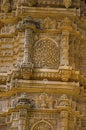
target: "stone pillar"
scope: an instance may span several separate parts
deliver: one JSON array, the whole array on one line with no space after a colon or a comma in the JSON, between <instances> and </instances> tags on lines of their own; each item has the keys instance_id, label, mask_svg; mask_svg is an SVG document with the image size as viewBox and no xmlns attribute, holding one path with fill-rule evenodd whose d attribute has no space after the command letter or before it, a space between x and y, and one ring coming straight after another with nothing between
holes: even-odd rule
<instances>
[{"instance_id":1,"label":"stone pillar","mask_svg":"<svg viewBox=\"0 0 86 130\"><path fill-rule=\"evenodd\" d=\"M69 66L69 32L67 30L63 30L61 40L60 53L60 66Z\"/></svg>"},{"instance_id":2,"label":"stone pillar","mask_svg":"<svg viewBox=\"0 0 86 130\"><path fill-rule=\"evenodd\" d=\"M30 17L28 17L23 20L24 21L19 22L18 27L17 25L17 30L20 31L25 31L25 35L24 50L24 57L23 61L21 65L21 77L26 80L26 79L30 79L32 75L33 67L33 65L31 59L32 46L33 40L33 32L34 32L36 28L36 24L34 20Z\"/></svg>"},{"instance_id":3,"label":"stone pillar","mask_svg":"<svg viewBox=\"0 0 86 130\"><path fill-rule=\"evenodd\" d=\"M57 108L59 109L57 110L60 110L59 125L58 130L68 130L68 114L69 114L68 110L70 106L70 102L66 95L63 94L59 99L59 103Z\"/></svg>"},{"instance_id":4,"label":"stone pillar","mask_svg":"<svg viewBox=\"0 0 86 130\"><path fill-rule=\"evenodd\" d=\"M28 130L27 119L27 109L20 109L19 112L19 121L18 130Z\"/></svg>"},{"instance_id":5,"label":"stone pillar","mask_svg":"<svg viewBox=\"0 0 86 130\"><path fill-rule=\"evenodd\" d=\"M76 128L76 130L80 130L81 128L81 120L79 116L76 120L76 125L77 123Z\"/></svg>"},{"instance_id":6,"label":"stone pillar","mask_svg":"<svg viewBox=\"0 0 86 130\"><path fill-rule=\"evenodd\" d=\"M59 129L57 130L68 130L68 112L66 111L61 111L60 114L59 127Z\"/></svg>"},{"instance_id":7,"label":"stone pillar","mask_svg":"<svg viewBox=\"0 0 86 130\"><path fill-rule=\"evenodd\" d=\"M72 66L70 66L69 59L69 43L70 41L69 40L70 36L69 38L70 32L71 31L73 30L72 25L72 21L68 18L67 17L62 21L61 25L62 35L61 36L60 51L60 64L59 68L61 76L61 80L65 82L69 81L71 78L71 74Z\"/></svg>"},{"instance_id":8,"label":"stone pillar","mask_svg":"<svg viewBox=\"0 0 86 130\"><path fill-rule=\"evenodd\" d=\"M32 38L33 30L31 29L25 29L25 40L24 49L25 47L24 52L24 58L23 63L26 64L31 63L31 58L32 44Z\"/></svg>"},{"instance_id":9,"label":"stone pillar","mask_svg":"<svg viewBox=\"0 0 86 130\"><path fill-rule=\"evenodd\" d=\"M18 130L18 116L19 116L18 112L12 112L11 115L11 122L12 122L10 130Z\"/></svg>"}]
</instances>

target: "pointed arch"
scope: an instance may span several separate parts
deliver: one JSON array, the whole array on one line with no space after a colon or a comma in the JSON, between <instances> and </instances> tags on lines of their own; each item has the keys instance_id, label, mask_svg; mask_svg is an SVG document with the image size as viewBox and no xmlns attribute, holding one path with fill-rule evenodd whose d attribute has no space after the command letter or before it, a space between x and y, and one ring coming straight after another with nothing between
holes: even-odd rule
<instances>
[{"instance_id":1,"label":"pointed arch","mask_svg":"<svg viewBox=\"0 0 86 130\"><path fill-rule=\"evenodd\" d=\"M56 20L49 17L46 17L43 22L43 25L44 29L56 29L57 25L57 24Z\"/></svg>"},{"instance_id":2,"label":"pointed arch","mask_svg":"<svg viewBox=\"0 0 86 130\"><path fill-rule=\"evenodd\" d=\"M52 125L48 122L44 120L42 120L37 122L32 126L31 130L40 130L40 126L42 128L42 126L44 130L47 126L47 129L45 130L54 130ZM42 130L43 129L41 129L41 130Z\"/></svg>"},{"instance_id":3,"label":"pointed arch","mask_svg":"<svg viewBox=\"0 0 86 130\"><path fill-rule=\"evenodd\" d=\"M58 43L53 39L49 37L44 37L46 38L42 38L38 40L35 44L35 45L40 42L43 41L49 40L56 44L57 48L58 47Z\"/></svg>"}]
</instances>

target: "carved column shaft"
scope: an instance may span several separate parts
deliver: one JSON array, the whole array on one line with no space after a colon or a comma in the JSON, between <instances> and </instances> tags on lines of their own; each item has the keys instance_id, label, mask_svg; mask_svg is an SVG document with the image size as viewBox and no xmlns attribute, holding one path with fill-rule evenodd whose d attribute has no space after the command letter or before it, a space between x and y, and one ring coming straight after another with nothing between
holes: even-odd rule
<instances>
[{"instance_id":1,"label":"carved column shaft","mask_svg":"<svg viewBox=\"0 0 86 130\"><path fill-rule=\"evenodd\" d=\"M18 130L18 115L19 117L18 112L12 112L10 117L10 121L12 121L10 130Z\"/></svg>"},{"instance_id":2,"label":"carved column shaft","mask_svg":"<svg viewBox=\"0 0 86 130\"><path fill-rule=\"evenodd\" d=\"M69 32L65 30L62 32L61 46L60 49L60 66L69 66Z\"/></svg>"},{"instance_id":3,"label":"carved column shaft","mask_svg":"<svg viewBox=\"0 0 86 130\"><path fill-rule=\"evenodd\" d=\"M27 122L27 110L23 109L21 109L19 113L20 113L19 121L18 130L27 130L28 129Z\"/></svg>"},{"instance_id":4,"label":"carved column shaft","mask_svg":"<svg viewBox=\"0 0 86 130\"><path fill-rule=\"evenodd\" d=\"M33 33L32 29L26 29L25 32L25 43L24 48L25 46L24 53L24 63L27 64L31 62L31 57L32 43L32 33Z\"/></svg>"},{"instance_id":5,"label":"carved column shaft","mask_svg":"<svg viewBox=\"0 0 86 130\"><path fill-rule=\"evenodd\" d=\"M60 116L59 126L59 130L68 130L68 112L66 111L61 111Z\"/></svg>"},{"instance_id":6,"label":"carved column shaft","mask_svg":"<svg viewBox=\"0 0 86 130\"><path fill-rule=\"evenodd\" d=\"M24 119L20 119L19 122L19 130L26 130L25 126L26 126L25 120Z\"/></svg>"}]
</instances>

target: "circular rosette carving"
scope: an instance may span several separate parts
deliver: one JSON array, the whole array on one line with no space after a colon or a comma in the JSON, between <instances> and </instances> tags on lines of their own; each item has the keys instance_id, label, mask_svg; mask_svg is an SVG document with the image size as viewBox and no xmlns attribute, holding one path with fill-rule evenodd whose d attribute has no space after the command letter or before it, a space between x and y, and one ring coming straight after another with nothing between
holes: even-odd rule
<instances>
[{"instance_id":1,"label":"circular rosette carving","mask_svg":"<svg viewBox=\"0 0 86 130\"><path fill-rule=\"evenodd\" d=\"M32 57L33 61L35 67L44 68L54 68L54 69L58 68L59 64L59 50L58 45L54 40L50 39L42 39L40 40L36 43L34 44L33 49L33 59Z\"/></svg>"},{"instance_id":2,"label":"circular rosette carving","mask_svg":"<svg viewBox=\"0 0 86 130\"><path fill-rule=\"evenodd\" d=\"M40 122L38 123L34 126L32 130L52 130L52 129L51 125L45 122Z\"/></svg>"}]
</instances>

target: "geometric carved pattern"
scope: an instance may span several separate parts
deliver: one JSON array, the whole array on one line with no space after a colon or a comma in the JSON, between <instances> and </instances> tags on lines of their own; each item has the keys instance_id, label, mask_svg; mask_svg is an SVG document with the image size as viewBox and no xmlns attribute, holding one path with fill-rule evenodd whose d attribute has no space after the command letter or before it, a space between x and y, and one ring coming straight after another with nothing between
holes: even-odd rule
<instances>
[{"instance_id":1,"label":"geometric carved pattern","mask_svg":"<svg viewBox=\"0 0 86 130\"><path fill-rule=\"evenodd\" d=\"M34 54L33 52L33 59L32 57L33 61L35 67L46 68L55 68L53 69L58 68L59 64L59 51L58 44L54 41L52 39L46 38L47 39L42 39L38 41L38 42L34 44L33 49Z\"/></svg>"},{"instance_id":2,"label":"geometric carved pattern","mask_svg":"<svg viewBox=\"0 0 86 130\"><path fill-rule=\"evenodd\" d=\"M43 28L46 29L56 29L57 27L57 22L53 19L49 18L51 17L46 17L43 22Z\"/></svg>"},{"instance_id":3,"label":"geometric carved pattern","mask_svg":"<svg viewBox=\"0 0 86 130\"><path fill-rule=\"evenodd\" d=\"M34 99L36 99L35 102L36 108L45 109L51 109L55 108L56 104L56 100L51 96L47 95L49 94L43 93L38 97Z\"/></svg>"},{"instance_id":4,"label":"geometric carved pattern","mask_svg":"<svg viewBox=\"0 0 86 130\"><path fill-rule=\"evenodd\" d=\"M51 125L45 122L40 122L38 123L34 126L32 130L52 130L51 126L49 126Z\"/></svg>"}]
</instances>

